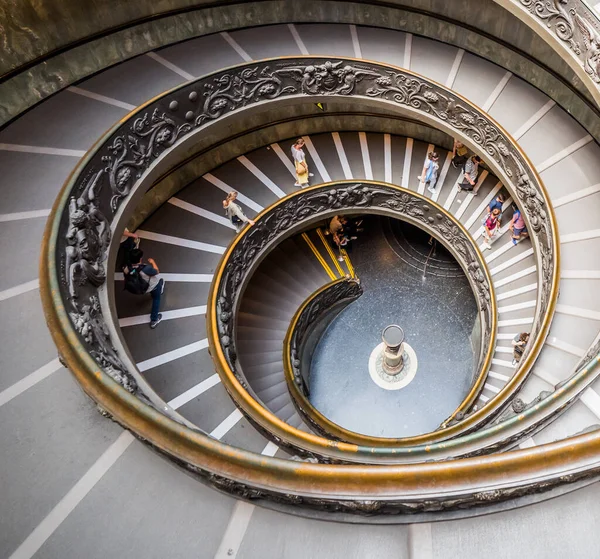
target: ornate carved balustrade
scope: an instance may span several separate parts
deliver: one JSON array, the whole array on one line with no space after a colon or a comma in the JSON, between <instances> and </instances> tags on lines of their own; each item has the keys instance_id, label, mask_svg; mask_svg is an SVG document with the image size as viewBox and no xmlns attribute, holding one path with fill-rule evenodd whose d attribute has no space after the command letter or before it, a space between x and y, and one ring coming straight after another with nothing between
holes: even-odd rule
<instances>
[{"instance_id":1,"label":"ornate carved balustrade","mask_svg":"<svg viewBox=\"0 0 600 559\"><path fill-rule=\"evenodd\" d=\"M576 69L584 80L587 76L591 82L590 90L596 101L600 103L600 22L598 16L586 2L581 0L494 0L508 9L538 33L543 36L559 51L565 51L569 54L563 57Z\"/></svg>"},{"instance_id":2,"label":"ornate carved balustrade","mask_svg":"<svg viewBox=\"0 0 600 559\"><path fill-rule=\"evenodd\" d=\"M544 190L531 165L503 130L486 115L459 96L410 72L379 64L348 60L299 57L255 63L216 73L176 89L134 113L108 133L101 143L85 160L63 194L71 202L62 205L60 223L56 231L58 241L54 251L62 298L81 340L99 363L115 380L134 391L135 384L130 364L125 364L114 348L95 294L105 278L104 262L115 215L122 213L122 202L140 187L141 179L159 167L162 159L179 147L183 148L195 135L239 111L258 108L270 102L314 100L330 97L355 98L385 104L392 110L416 116L457 136L483 157L496 174L501 177L522 209L530 231L539 263L538 282L540 286L536 318L531 331L532 343L522 362L521 370L500 394L486 405L485 413L475 414L474 425L484 419L490 409L507 402L510 394L521 384L539 351L552 314L558 275L556 233Z\"/></svg>"},{"instance_id":3,"label":"ornate carved balustrade","mask_svg":"<svg viewBox=\"0 0 600 559\"><path fill-rule=\"evenodd\" d=\"M107 257L116 250L112 235L123 225L128 203L134 203L140 191L148 188L147 181L173 164L176 150L189 148L196 134L205 134L242 111L267 110L270 103L299 103L334 98L356 98L388 107L390 111L421 119L459 138L483 158L505 184L523 211L539 263L537 317L532 329L533 343L518 372L498 396L462 422L443 431L443 437L458 437L442 443L393 449L369 449L350 444L328 442L330 450L338 460L364 461L367 454L396 460L415 451L415 461L477 453L504 434L511 437L518 422L538 423L540 414L557 412L561 404L572 400L596 372L599 358L593 357L569 383L519 416L484 430L473 431L503 409L520 387L544 342L554 307L558 274L558 246L552 211L543 187L529 162L498 124L461 97L413 73L384 65L352 60L298 57L253 63L215 73L182 86L140 108L110 130L86 156L63 189L52 210L43 243L40 282L46 317L62 358L88 394L117 421L222 489L249 498L269 498L292 504L355 512L409 512L466 506L508 498L595 475L600 463L600 435L590 434L530 450L496 456L439 463L378 467L291 463L234 449L173 420L144 398L134 366L118 348L105 299ZM241 252L231 267L232 244L215 279L215 290L225 298L213 297L208 307L209 330L214 330L213 356L226 367L236 358L228 350L227 338L237 299L221 288L243 283L242 275L252 273ZM361 188L344 187L321 193L312 201L338 210L385 199L385 190L366 185ZM265 249L268 236L246 245L246 255ZM286 217L264 221L269 230L286 230ZM401 196L388 194L388 205L394 212L404 203ZM297 198L294 212L307 216L313 209ZM432 210L422 212L426 222L438 219ZM321 447L319 438L308 435L311 446ZM570 450L568 465L564 452Z\"/></svg>"},{"instance_id":4,"label":"ornate carved balustrade","mask_svg":"<svg viewBox=\"0 0 600 559\"><path fill-rule=\"evenodd\" d=\"M208 321L215 329L209 332L209 343L214 344L212 354L225 385L238 405L264 432L276 437L278 444L286 444L298 452L309 445L314 453L327 453L328 443L323 439L317 447L300 431L287 426L282 430L272 414L258 413L254 405L248 405L248 396L240 394L231 378L232 373L245 391L251 391L239 362L236 344L236 312L252 272L268 251L280 243L282 239L315 223L344 212L355 214L376 213L399 218L417 225L439 240L455 257L462 267L473 289L482 326L482 343L477 358L477 376L473 387L457 411L469 409L483 388L495 346L497 320L495 298L489 271L473 239L457 220L444 209L423 196L402 188L370 181L360 183L344 181L304 189L284 198L260 214L254 227L248 228L237 238L224 256L220 267L215 274L214 293L217 308L208 312ZM307 329L318 317L319 312L326 308L322 301L336 301L337 297L349 299L358 288L353 282L336 282L327 289L318 291L315 299L308 300L293 320L287 342L295 342L291 351L297 351L301 345ZM330 423L328 433L338 439L363 445L393 448L397 445L409 446L401 440L362 436L342 429ZM291 350L285 345L284 350L284 366ZM309 410L313 408L305 401L299 406ZM225 364L218 358L223 355ZM288 370L288 382L292 373Z\"/></svg>"}]
</instances>

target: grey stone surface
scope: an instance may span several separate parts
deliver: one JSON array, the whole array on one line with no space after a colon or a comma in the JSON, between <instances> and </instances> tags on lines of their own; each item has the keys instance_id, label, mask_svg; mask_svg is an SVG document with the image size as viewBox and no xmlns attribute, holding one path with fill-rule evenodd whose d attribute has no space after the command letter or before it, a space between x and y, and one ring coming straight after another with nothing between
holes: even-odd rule
<instances>
[{"instance_id":1,"label":"grey stone surface","mask_svg":"<svg viewBox=\"0 0 600 559\"><path fill-rule=\"evenodd\" d=\"M600 184L600 146L594 142L590 142L542 173L541 177L552 199L554 199L574 193L581 189L587 188L594 185Z\"/></svg>"},{"instance_id":2,"label":"grey stone surface","mask_svg":"<svg viewBox=\"0 0 600 559\"><path fill-rule=\"evenodd\" d=\"M594 320L584 319L560 313L557 313L553 319L549 335L550 336L579 348L586 349L591 345L600 328L600 324ZM569 373L564 370L563 375Z\"/></svg>"},{"instance_id":3,"label":"grey stone surface","mask_svg":"<svg viewBox=\"0 0 600 559\"><path fill-rule=\"evenodd\" d=\"M417 36L413 36L410 63L410 70L426 76L439 83L444 84L450 73L458 49L450 45L438 41L434 41Z\"/></svg>"},{"instance_id":4,"label":"grey stone surface","mask_svg":"<svg viewBox=\"0 0 600 559\"><path fill-rule=\"evenodd\" d=\"M184 417L205 432L209 433L215 429L227 416L234 411L235 407L222 384L217 384L199 396L196 397L178 409L178 412Z\"/></svg>"},{"instance_id":5,"label":"grey stone surface","mask_svg":"<svg viewBox=\"0 0 600 559\"><path fill-rule=\"evenodd\" d=\"M46 326L38 289L33 290L0 302L0 392L57 357L57 351Z\"/></svg>"},{"instance_id":6,"label":"grey stone surface","mask_svg":"<svg viewBox=\"0 0 600 559\"><path fill-rule=\"evenodd\" d=\"M122 330L129 349L136 362L140 362L204 339L206 335L204 316L193 316L171 320L163 320L157 328L153 330L146 324L128 327ZM151 302L150 296L147 296L148 306L147 311L149 315ZM169 288L167 284L165 291Z\"/></svg>"},{"instance_id":7,"label":"grey stone surface","mask_svg":"<svg viewBox=\"0 0 600 559\"><path fill-rule=\"evenodd\" d=\"M499 559L512 559L516 556L523 556L532 559L548 559L552 557L563 557L571 559L581 559L593 556L600 543L600 534L597 529L597 517L595 512L600 491L600 485L595 484L548 502L478 518L467 519L456 522L440 522L431 524L434 559L446 559L464 553L464 550L475 549L483 556Z\"/></svg>"},{"instance_id":8,"label":"grey stone surface","mask_svg":"<svg viewBox=\"0 0 600 559\"><path fill-rule=\"evenodd\" d=\"M180 42L157 51L159 55L194 76L198 77L232 65L239 64L244 60L223 38L220 34L217 33Z\"/></svg>"},{"instance_id":9,"label":"grey stone surface","mask_svg":"<svg viewBox=\"0 0 600 559\"><path fill-rule=\"evenodd\" d=\"M378 558L408 559L407 538L408 529L404 526L385 527L375 526L348 525L330 522L322 522L280 514L272 511L256 508L240 549L237 555L237 559L253 559L259 556L290 559L309 556L321 559Z\"/></svg>"},{"instance_id":10,"label":"grey stone surface","mask_svg":"<svg viewBox=\"0 0 600 559\"><path fill-rule=\"evenodd\" d=\"M132 104L137 106L163 92L173 88L186 81L183 77L146 55L142 55L112 67L86 80L80 87L98 94Z\"/></svg>"},{"instance_id":11,"label":"grey stone surface","mask_svg":"<svg viewBox=\"0 0 600 559\"><path fill-rule=\"evenodd\" d=\"M555 213L558 223L559 229L562 235L577 233L593 230L600 208L600 193L595 194L572 202L555 209Z\"/></svg>"},{"instance_id":12,"label":"grey stone surface","mask_svg":"<svg viewBox=\"0 0 600 559\"><path fill-rule=\"evenodd\" d=\"M225 443L237 448L242 448L257 453L261 453L265 448L269 441L261 435L247 419L243 417L221 440Z\"/></svg>"},{"instance_id":13,"label":"grey stone surface","mask_svg":"<svg viewBox=\"0 0 600 559\"><path fill-rule=\"evenodd\" d=\"M235 501L202 485L138 442L134 443L97 484L86 498L51 537L35 556L47 559L75 559L84 556L91 558L130 557L210 558L214 556Z\"/></svg>"},{"instance_id":14,"label":"grey stone surface","mask_svg":"<svg viewBox=\"0 0 600 559\"><path fill-rule=\"evenodd\" d=\"M296 25L297 30L309 53L315 55L355 56L349 26L340 24L314 24L300 24Z\"/></svg>"},{"instance_id":15,"label":"grey stone surface","mask_svg":"<svg viewBox=\"0 0 600 559\"><path fill-rule=\"evenodd\" d=\"M165 402L167 402L200 383L215 373L214 364L207 349L202 350L147 370L142 374L150 385Z\"/></svg>"},{"instance_id":16,"label":"grey stone surface","mask_svg":"<svg viewBox=\"0 0 600 559\"><path fill-rule=\"evenodd\" d=\"M0 131L0 143L8 143L85 151L93 145L101 135L126 114L126 110L79 95L69 91L63 91L37 106L10 125ZM67 157L72 164L77 162L77 157ZM79 125L73 126L73 119L77 120ZM85 117L85 125L80 121ZM55 157L66 157L59 155Z\"/></svg>"},{"instance_id":17,"label":"grey stone surface","mask_svg":"<svg viewBox=\"0 0 600 559\"><path fill-rule=\"evenodd\" d=\"M555 106L531 129L519 140L519 144L528 155L534 165L538 165L586 136L586 131L559 107Z\"/></svg>"},{"instance_id":18,"label":"grey stone surface","mask_svg":"<svg viewBox=\"0 0 600 559\"><path fill-rule=\"evenodd\" d=\"M370 133L366 133L367 142L369 153L369 158L371 165L374 180L383 181L385 180L384 141L384 137L382 134Z\"/></svg>"},{"instance_id":19,"label":"grey stone surface","mask_svg":"<svg viewBox=\"0 0 600 559\"><path fill-rule=\"evenodd\" d=\"M404 54L406 42L406 34L395 30L359 26L357 29L357 33L361 47L363 58L370 60L375 60L402 67L404 63Z\"/></svg>"},{"instance_id":20,"label":"grey stone surface","mask_svg":"<svg viewBox=\"0 0 600 559\"><path fill-rule=\"evenodd\" d=\"M276 58L284 56L295 55L301 54L300 50L295 41L290 30L287 25L273 25L267 27L242 29L230 33L233 38L253 59L257 60L265 58Z\"/></svg>"},{"instance_id":21,"label":"grey stone surface","mask_svg":"<svg viewBox=\"0 0 600 559\"><path fill-rule=\"evenodd\" d=\"M589 409L581 402L576 402L576 404L570 407L554 421L533 436L537 445L545 444L577 435L589 427L600 423L600 419Z\"/></svg>"},{"instance_id":22,"label":"grey stone surface","mask_svg":"<svg viewBox=\"0 0 600 559\"><path fill-rule=\"evenodd\" d=\"M561 268L564 270L578 270L580 269L595 270L600 270L600 238L593 238L576 242L561 245Z\"/></svg>"},{"instance_id":23,"label":"grey stone surface","mask_svg":"<svg viewBox=\"0 0 600 559\"><path fill-rule=\"evenodd\" d=\"M600 311L600 301L597 300L598 288L598 279L562 279L560 283L560 288L559 303L586 309L590 311Z\"/></svg>"},{"instance_id":24,"label":"grey stone surface","mask_svg":"<svg viewBox=\"0 0 600 559\"><path fill-rule=\"evenodd\" d=\"M432 258L426 280L422 280L423 265L428 253L427 236L422 239L409 236L413 228L406 230L406 241L401 241L397 248L384 237L377 219L365 220L365 233L360 233L350 256L365 293L336 317L320 340L311 363L310 401L324 415L342 427L372 436L395 437L413 436L433 430L455 410L470 389L473 371L473 356L470 337L476 314L476 305L467 280L448 254L440 253ZM398 324L404 329L407 341L416 352L419 365L416 376L409 385L399 391L385 391L374 383L368 373L369 355L381 341L381 332L388 324ZM451 279L440 275L452 273Z\"/></svg>"},{"instance_id":25,"label":"grey stone surface","mask_svg":"<svg viewBox=\"0 0 600 559\"><path fill-rule=\"evenodd\" d=\"M465 52L452 87L453 90L461 94L475 104L482 107L503 78L507 71L483 59L468 52Z\"/></svg>"},{"instance_id":26,"label":"grey stone surface","mask_svg":"<svg viewBox=\"0 0 600 559\"><path fill-rule=\"evenodd\" d=\"M38 278L39 254L41 241L45 225L45 219L30 219L17 221L0 222L0 257L3 263L3 269L0 275L0 291L14 287Z\"/></svg>"},{"instance_id":27,"label":"grey stone surface","mask_svg":"<svg viewBox=\"0 0 600 559\"><path fill-rule=\"evenodd\" d=\"M0 151L0 167L3 171L0 175L0 192L2 196L2 213L13 213L51 208L57 195L68 176L77 163L77 158L51 155Z\"/></svg>"},{"instance_id":28,"label":"grey stone surface","mask_svg":"<svg viewBox=\"0 0 600 559\"><path fill-rule=\"evenodd\" d=\"M3 512L0 516L0 555L7 558L64 496L118 436L121 430L117 425L101 417L92 402L83 396L80 389L66 369L62 369L0 408L0 442L2 449L0 457L0 496Z\"/></svg>"}]
</instances>

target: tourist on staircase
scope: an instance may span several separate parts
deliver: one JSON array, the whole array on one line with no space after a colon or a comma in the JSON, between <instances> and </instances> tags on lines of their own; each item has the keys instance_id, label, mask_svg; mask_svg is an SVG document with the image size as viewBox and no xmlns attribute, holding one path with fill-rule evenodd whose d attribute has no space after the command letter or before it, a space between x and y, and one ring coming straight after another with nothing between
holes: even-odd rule
<instances>
[{"instance_id":1,"label":"tourist on staircase","mask_svg":"<svg viewBox=\"0 0 600 559\"><path fill-rule=\"evenodd\" d=\"M439 166L438 161L439 158L437 153L433 151L428 153L428 158L426 163L424 166L422 173L418 178L419 181L423 181L427 186L428 190L433 193L435 193L435 186L437 181L438 175Z\"/></svg>"},{"instance_id":2,"label":"tourist on staircase","mask_svg":"<svg viewBox=\"0 0 600 559\"><path fill-rule=\"evenodd\" d=\"M501 225L502 218L503 206L505 200L503 195L499 192L498 195L489 203L488 208L488 214L493 212L492 211L497 208L500 213L498 220Z\"/></svg>"},{"instance_id":3,"label":"tourist on staircase","mask_svg":"<svg viewBox=\"0 0 600 559\"><path fill-rule=\"evenodd\" d=\"M248 223L252 226L256 223L247 217L240 206L235 201L238 195L237 191L231 191L223 202L224 208L227 216L238 232L242 229L244 223Z\"/></svg>"},{"instance_id":4,"label":"tourist on staircase","mask_svg":"<svg viewBox=\"0 0 600 559\"><path fill-rule=\"evenodd\" d=\"M311 173L310 174L303 149L305 143L304 139L300 138L293 143L291 150L292 158L294 162L297 180L294 186L303 187L309 186L309 177L315 176Z\"/></svg>"},{"instance_id":5,"label":"tourist on staircase","mask_svg":"<svg viewBox=\"0 0 600 559\"><path fill-rule=\"evenodd\" d=\"M528 236L528 232L525 223L524 219L520 210L516 207L514 207L514 211L511 222L509 226L512 234L512 241L515 246L518 242Z\"/></svg>"},{"instance_id":6,"label":"tourist on staircase","mask_svg":"<svg viewBox=\"0 0 600 559\"><path fill-rule=\"evenodd\" d=\"M473 191L477 183L478 170L481 160L478 155L474 155L465 163L464 170L463 181L459 185L459 191ZM474 195L478 194L474 191Z\"/></svg>"},{"instance_id":7,"label":"tourist on staircase","mask_svg":"<svg viewBox=\"0 0 600 559\"><path fill-rule=\"evenodd\" d=\"M492 242L496 237L498 233L500 226L500 210L496 207L495 206L484 222L483 235L484 239L483 244L483 250L491 249Z\"/></svg>"},{"instance_id":8,"label":"tourist on staircase","mask_svg":"<svg viewBox=\"0 0 600 559\"><path fill-rule=\"evenodd\" d=\"M125 284L125 290L137 295L150 293L152 300L152 305L150 317L150 328L153 329L162 321L162 314L159 313L160 307L161 297L164 290L164 280L160 276L159 268L153 258L149 258L146 265L143 262L143 251L139 249L133 249L130 254L132 264L123 269Z\"/></svg>"},{"instance_id":9,"label":"tourist on staircase","mask_svg":"<svg viewBox=\"0 0 600 559\"><path fill-rule=\"evenodd\" d=\"M520 361L524 352L526 345L529 339L529 333L523 332L524 333L517 334L512 341L513 351L513 360L512 365L516 367Z\"/></svg>"},{"instance_id":10,"label":"tourist on staircase","mask_svg":"<svg viewBox=\"0 0 600 559\"><path fill-rule=\"evenodd\" d=\"M452 165L456 168L460 167L464 170L465 163L467 162L468 156L468 151L466 147L460 141L455 139L454 142L452 154Z\"/></svg>"}]
</instances>

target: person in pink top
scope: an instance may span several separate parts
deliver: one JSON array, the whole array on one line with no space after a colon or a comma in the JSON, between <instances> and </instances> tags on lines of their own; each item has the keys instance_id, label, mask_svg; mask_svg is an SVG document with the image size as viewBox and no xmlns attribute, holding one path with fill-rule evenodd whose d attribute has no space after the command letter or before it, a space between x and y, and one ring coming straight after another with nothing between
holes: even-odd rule
<instances>
[{"instance_id":1,"label":"person in pink top","mask_svg":"<svg viewBox=\"0 0 600 559\"><path fill-rule=\"evenodd\" d=\"M497 235L499 230L500 225L499 221L500 215L500 211L498 208L494 208L485 220L484 222L483 237L484 237L483 244L483 250L491 249L491 244Z\"/></svg>"},{"instance_id":2,"label":"person in pink top","mask_svg":"<svg viewBox=\"0 0 600 559\"><path fill-rule=\"evenodd\" d=\"M519 241L528 236L528 232L521 211L517 208L514 212L511 222L509 226L512 234L512 241L515 246Z\"/></svg>"}]
</instances>

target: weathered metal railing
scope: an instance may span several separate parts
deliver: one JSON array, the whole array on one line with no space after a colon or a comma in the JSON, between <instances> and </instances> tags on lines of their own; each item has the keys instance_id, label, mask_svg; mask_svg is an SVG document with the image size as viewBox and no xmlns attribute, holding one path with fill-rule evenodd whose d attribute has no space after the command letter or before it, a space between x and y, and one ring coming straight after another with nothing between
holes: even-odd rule
<instances>
[{"instance_id":1,"label":"weathered metal railing","mask_svg":"<svg viewBox=\"0 0 600 559\"><path fill-rule=\"evenodd\" d=\"M256 219L256 225L243 231L231 244L216 271L207 312L208 336L211 354L225 386L236 403L251 420L280 444L288 444L295 452L303 450L341 460L348 459L356 460L358 456L345 457L326 439L314 439L302 431L277 421L274 415L256 404L239 360L236 342L236 314L245 288L259 262L286 237L337 214L380 214L405 220L423 229L439 241L452 253L463 269L473 291L482 326L482 343L476 358L479 367L475 382L459 409L468 409L478 397L485 383L495 348L497 321L496 301L489 270L474 240L458 220L440 206L423 196L403 188L373 181L341 181L303 189L287 196L263 211ZM366 461L373 460L372 446L379 447L376 460L390 459L399 456L395 449L399 446L412 447L412 457L423 456L424 448L413 448L421 443L420 437L401 439L380 438L356 434L340 429L329 432L334 438L364 446L356 451ZM442 431L428 435L429 441L445 439ZM293 329L301 319L297 314L292 323ZM343 292L345 284L341 283L334 286ZM284 368L288 350L284 344ZM323 296L334 292L322 291ZM237 385L244 387L242 393Z\"/></svg>"},{"instance_id":2,"label":"weathered metal railing","mask_svg":"<svg viewBox=\"0 0 600 559\"><path fill-rule=\"evenodd\" d=\"M474 151L483 156L522 208L540 265L537 283L541 286L532 338L536 339L515 377L489 404L457 426L445 430L448 437L472 430L509 402L522 383L540 349L549 326L557 294L558 262L557 234L547 196L530 163L506 133L486 115L459 96L411 72L389 66L348 59L298 57L277 61L263 61L225 70L189 83L142 106L108 132L83 160L61 192L50 217L43 244L40 283L46 317L61 356L86 392L119 422L221 488L248 498L270 498L288 503L359 512L391 512L445 509L504 499L594 475L600 466L600 435L590 434L524 451L488 457L428 464L376 467L292 463L231 448L164 415L141 399L125 357L116 350L98 294L104 289L106 274L104 263L112 234L116 229L127 202L169 155L197 133L206 133L219 119L253 107L257 110L271 102L308 102L329 98L355 98L384 104L391 111L418 117L462 139ZM492 428L446 442L447 447L458 454L478 450L486 440L521 421L534 419L542 408L550 408L563 398L572 397L595 372L599 359L595 356L559 394ZM357 454L358 446L339 444L337 450L349 456ZM569 449L569 462L565 461L564 449Z\"/></svg>"},{"instance_id":3,"label":"weathered metal railing","mask_svg":"<svg viewBox=\"0 0 600 559\"><path fill-rule=\"evenodd\" d=\"M363 291L359 280L354 278L341 278L327 284L308 297L295 314L287 331L283 346L284 375L293 403L303 420L316 432L325 437L361 444L365 441L352 440L353 433L341 428L321 414L309 401L310 367L311 358L321 333L344 308L361 296Z\"/></svg>"}]
</instances>

